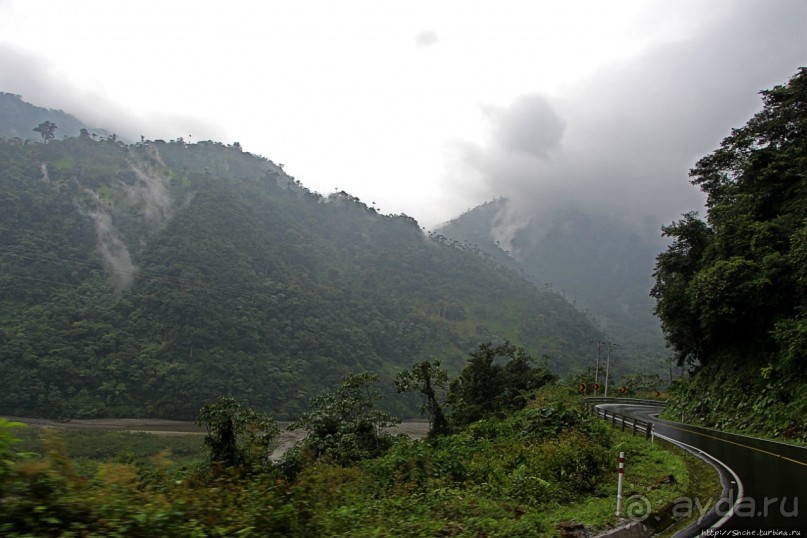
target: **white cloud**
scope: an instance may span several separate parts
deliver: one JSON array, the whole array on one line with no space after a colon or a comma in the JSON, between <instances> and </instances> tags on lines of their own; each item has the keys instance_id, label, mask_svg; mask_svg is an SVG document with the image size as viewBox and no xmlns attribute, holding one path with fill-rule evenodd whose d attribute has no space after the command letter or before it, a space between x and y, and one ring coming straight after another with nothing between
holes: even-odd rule
<instances>
[{"instance_id":1,"label":"white cloud","mask_svg":"<svg viewBox=\"0 0 807 538\"><path fill-rule=\"evenodd\" d=\"M19 93L34 104L67 110L89 123L132 137L237 140L247 149L282 163L308 187L327 193L337 186L378 205L385 212L407 212L429 227L487 198L503 194L524 199L595 200L618 211L633 204L661 213L651 200L662 193L671 206L692 203L685 172L696 157L713 147L730 128L742 123L758 103L754 92L787 78L803 60L807 5L799 0L666 1L648 0L541 2L411 1L380 3L372 0L268 2L189 0L135 2L6 0L0 3L0 91Z\"/></svg>"},{"instance_id":2,"label":"white cloud","mask_svg":"<svg viewBox=\"0 0 807 538\"><path fill-rule=\"evenodd\" d=\"M439 41L439 37L436 32L430 30L426 30L421 32L416 36L415 41L416 45L420 47L430 47L436 45Z\"/></svg>"},{"instance_id":3,"label":"white cloud","mask_svg":"<svg viewBox=\"0 0 807 538\"><path fill-rule=\"evenodd\" d=\"M509 107L487 107L486 112L492 125L492 135L496 144L506 151L518 152L528 156L542 158L547 157L550 151L559 146L566 126L565 122L545 96L537 94L520 95Z\"/></svg>"},{"instance_id":4,"label":"white cloud","mask_svg":"<svg viewBox=\"0 0 807 538\"><path fill-rule=\"evenodd\" d=\"M553 158L518 159L495 144L463 143L455 176L474 177L474 194L480 201L502 195L512 198L511 213L505 218L514 229L531 219L546 219L569 207L618 217L656 235L661 226L686 211L702 207L702 194L688 182L688 171L698 159L714 150L733 127L741 127L760 106L758 91L786 81L805 60L804 52L807 48L807 5L783 1L762 4L740 3L737 9L685 39L659 44L630 59L603 65L552 101L551 116L564 127L563 136L546 134ZM549 150L539 141L545 119L523 104L531 95L524 95L490 117L489 131L495 140L508 139L506 146L518 148L520 141L537 140L538 156L546 156Z\"/></svg>"}]
</instances>

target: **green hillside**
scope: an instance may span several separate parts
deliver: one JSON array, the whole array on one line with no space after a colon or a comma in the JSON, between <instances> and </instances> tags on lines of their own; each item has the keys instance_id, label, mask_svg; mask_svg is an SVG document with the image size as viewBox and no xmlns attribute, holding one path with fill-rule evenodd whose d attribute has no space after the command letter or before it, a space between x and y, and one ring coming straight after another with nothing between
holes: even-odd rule
<instances>
[{"instance_id":1,"label":"green hillside","mask_svg":"<svg viewBox=\"0 0 807 538\"><path fill-rule=\"evenodd\" d=\"M149 141L127 146L110 136L97 141L88 136L38 143L0 139L0 351L0 413L59 416L139 416L192 418L202 403L225 393L280 417L298 416L312 395L335 384L343 375L370 369L389 381L396 372L418 360L438 358L455 372L478 343L510 341L522 346L560 374L591 361L591 340L602 337L588 320L557 294L544 291L468 249L426 236L412 218L402 215L382 215L345 192L325 196L309 191L269 160L216 142Z\"/></svg>"},{"instance_id":2,"label":"green hillside","mask_svg":"<svg viewBox=\"0 0 807 538\"><path fill-rule=\"evenodd\" d=\"M508 211L508 199L501 198L478 206L443 225L438 232L454 240L485 252L499 263L513 268L544 289L558 290L591 318L609 339L621 345L614 357L617 375L632 372L663 372L664 359L669 355L657 319L653 314L653 303L651 297L653 261L661 243L636 232L613 218L580 212L570 208L557 210L552 216L529 222L512 237L508 245L500 244L492 238L498 222Z\"/></svg>"}]
</instances>

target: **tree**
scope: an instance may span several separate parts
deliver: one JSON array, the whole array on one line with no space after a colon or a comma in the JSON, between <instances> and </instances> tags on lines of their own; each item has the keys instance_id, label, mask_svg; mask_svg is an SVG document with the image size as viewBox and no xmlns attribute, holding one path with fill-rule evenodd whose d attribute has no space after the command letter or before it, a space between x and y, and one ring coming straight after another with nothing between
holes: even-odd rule
<instances>
[{"instance_id":1,"label":"tree","mask_svg":"<svg viewBox=\"0 0 807 538\"><path fill-rule=\"evenodd\" d=\"M36 132L39 132L44 141L47 142L51 140L55 137L55 132L57 128L57 125L47 120L45 120L32 130Z\"/></svg>"},{"instance_id":2,"label":"tree","mask_svg":"<svg viewBox=\"0 0 807 538\"><path fill-rule=\"evenodd\" d=\"M437 389L445 389L448 377L446 370L442 368L439 361L436 360L432 362L424 361L415 363L411 370L403 370L396 375L395 382L396 392L401 393L416 390L420 392L422 400L421 413L428 415L430 428L429 435L435 436L447 433L449 424L437 399Z\"/></svg>"},{"instance_id":3,"label":"tree","mask_svg":"<svg viewBox=\"0 0 807 538\"><path fill-rule=\"evenodd\" d=\"M507 342L495 347L490 343L480 345L478 350L470 354L470 359L458 378L451 381L447 398L447 403L451 410L451 421L458 426L469 424L492 415L500 415L506 412L523 408L526 403L529 392L558 379L544 367L532 367L530 363L535 361L523 349Z\"/></svg>"},{"instance_id":4,"label":"tree","mask_svg":"<svg viewBox=\"0 0 807 538\"><path fill-rule=\"evenodd\" d=\"M200 410L196 420L196 425L205 425L207 432L204 442L210 448L210 461L232 467L241 465L260 466L268 461L268 450L279 431L277 424L268 414L251 409L242 407L233 397L221 397L215 402L205 404Z\"/></svg>"},{"instance_id":5,"label":"tree","mask_svg":"<svg viewBox=\"0 0 807 538\"><path fill-rule=\"evenodd\" d=\"M594 388L595 380L604 382L604 379L597 379L597 373L595 365L590 365L582 371L577 371L569 374L565 379L565 384L570 387L573 387L576 391L582 385L586 385L586 392L593 394ZM604 378L604 371L600 376ZM603 394L601 390L599 394Z\"/></svg>"},{"instance_id":6,"label":"tree","mask_svg":"<svg viewBox=\"0 0 807 538\"><path fill-rule=\"evenodd\" d=\"M0 417L0 498L4 497L7 478L12 475L14 464L14 460L17 454L11 446L19 440L13 434L11 430L15 428L27 427L22 422L12 422Z\"/></svg>"},{"instance_id":7,"label":"tree","mask_svg":"<svg viewBox=\"0 0 807 538\"><path fill-rule=\"evenodd\" d=\"M394 437L383 430L401 422L386 412L376 409L376 404L381 398L381 393L372 386L379 380L378 375L365 372L344 377L335 391L327 391L313 398L310 403L310 410L302 415L289 429L305 429L308 434L301 447L312 452L313 459L327 458L341 464L347 464L380 455L388 449Z\"/></svg>"},{"instance_id":8,"label":"tree","mask_svg":"<svg viewBox=\"0 0 807 538\"><path fill-rule=\"evenodd\" d=\"M654 274L656 281L650 293L656 300L655 314L660 318L663 332L667 341L674 349L679 363L696 362L704 355L704 347L707 343L697 316L691 288L692 283L701 266L701 261L712 239L713 233L704 222L697 217L697 213L691 212L684 215L682 219L662 228L662 234L674 240L667 250L657 256Z\"/></svg>"},{"instance_id":9,"label":"tree","mask_svg":"<svg viewBox=\"0 0 807 538\"><path fill-rule=\"evenodd\" d=\"M700 160L690 173L691 181L707 195L708 217L704 223L691 214L663 229L664 234L675 239L669 249L657 257L653 295L665 334L679 361L705 365L718 360L767 362L778 357L804 356L807 313L807 289L804 278L804 242L807 218L807 69L803 67L787 84L762 92L764 109L722 141L720 148Z\"/></svg>"},{"instance_id":10,"label":"tree","mask_svg":"<svg viewBox=\"0 0 807 538\"><path fill-rule=\"evenodd\" d=\"M622 377L622 386L626 387L630 394L645 393L655 391L660 391L665 384L662 378L657 374L652 374L639 372L626 375Z\"/></svg>"}]
</instances>

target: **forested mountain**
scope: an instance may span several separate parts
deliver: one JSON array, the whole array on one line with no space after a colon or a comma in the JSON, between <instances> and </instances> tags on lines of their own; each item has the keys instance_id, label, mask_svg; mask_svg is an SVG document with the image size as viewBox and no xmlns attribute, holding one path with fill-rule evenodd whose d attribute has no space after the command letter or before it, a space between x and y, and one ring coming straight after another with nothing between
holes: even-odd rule
<instances>
[{"instance_id":1,"label":"forested mountain","mask_svg":"<svg viewBox=\"0 0 807 538\"><path fill-rule=\"evenodd\" d=\"M63 111L34 106L22 100L21 96L15 94L0 92L0 137L39 140L43 138L34 129L43 122L51 122L58 127L53 134L55 138L60 139L66 136L78 136L84 128L92 136L107 136L107 132L102 129L91 129L75 117Z\"/></svg>"},{"instance_id":2,"label":"forested mountain","mask_svg":"<svg viewBox=\"0 0 807 538\"><path fill-rule=\"evenodd\" d=\"M804 418L807 408L807 68L802 68L787 84L762 92L764 109L723 141L719 149L700 160L691 172L692 182L707 194L707 213L705 221L692 212L663 229L674 242L657 258L654 294L665 335L682 363L688 364L695 374L691 380L680 380L672 406L673 413L725 427L744 428L807 440L807 427Z\"/></svg>"},{"instance_id":3,"label":"forested mountain","mask_svg":"<svg viewBox=\"0 0 807 538\"><path fill-rule=\"evenodd\" d=\"M501 198L476 207L440 227L438 232L463 244L473 245L501 263L520 271L539 286L560 292L591 317L608 338L621 346L614 358L629 371L659 372L669 352L665 347L658 320L653 314L653 302L651 297L653 261L662 243L632 229L612 218L600 215L588 214L569 208L557 211L551 216L539 215L517 231L505 246L495 240L495 231L509 210L507 199Z\"/></svg>"},{"instance_id":4,"label":"forested mountain","mask_svg":"<svg viewBox=\"0 0 807 538\"><path fill-rule=\"evenodd\" d=\"M299 415L309 398L347 374L370 370L387 380L417 360L439 359L455 372L479 343L511 340L561 373L592 360L590 340L603 336L560 295L540 290L510 271L468 249L425 234L411 217L382 215L345 192L325 196L309 191L269 160L245 152L236 144L147 141L128 146L111 137L96 140L86 135L41 143L0 139L0 395L0 413L61 416L139 416L192 418L203 402L228 394L255 408L268 410L278 417Z\"/></svg>"}]
</instances>

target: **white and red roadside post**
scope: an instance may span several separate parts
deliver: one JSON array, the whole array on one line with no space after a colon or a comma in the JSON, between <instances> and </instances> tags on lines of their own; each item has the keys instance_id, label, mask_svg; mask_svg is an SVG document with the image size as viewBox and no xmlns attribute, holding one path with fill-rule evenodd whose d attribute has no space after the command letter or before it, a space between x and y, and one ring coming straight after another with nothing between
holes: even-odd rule
<instances>
[{"instance_id":1,"label":"white and red roadside post","mask_svg":"<svg viewBox=\"0 0 807 538\"><path fill-rule=\"evenodd\" d=\"M617 500L616 516L621 516L622 502L623 485L624 469L624 465L625 459L624 452L620 452L619 455L618 483Z\"/></svg>"}]
</instances>

